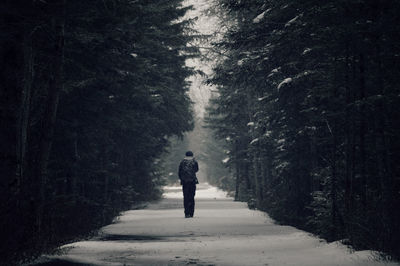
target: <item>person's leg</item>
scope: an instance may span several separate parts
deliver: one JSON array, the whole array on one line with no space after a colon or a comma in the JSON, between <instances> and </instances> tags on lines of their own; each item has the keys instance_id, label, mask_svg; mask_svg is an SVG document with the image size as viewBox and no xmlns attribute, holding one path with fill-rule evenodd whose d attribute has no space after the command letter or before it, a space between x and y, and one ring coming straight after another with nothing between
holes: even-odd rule
<instances>
[{"instance_id":1,"label":"person's leg","mask_svg":"<svg viewBox=\"0 0 400 266\"><path fill-rule=\"evenodd\" d=\"M188 186L188 184L183 183L182 187L183 191L184 201L184 211L185 217L189 217L190 215L190 186Z\"/></svg>"},{"instance_id":2,"label":"person's leg","mask_svg":"<svg viewBox=\"0 0 400 266\"><path fill-rule=\"evenodd\" d=\"M196 184L192 184L190 187L190 209L189 214L192 218L194 214L195 202L194 198L195 196L196 188Z\"/></svg>"}]
</instances>

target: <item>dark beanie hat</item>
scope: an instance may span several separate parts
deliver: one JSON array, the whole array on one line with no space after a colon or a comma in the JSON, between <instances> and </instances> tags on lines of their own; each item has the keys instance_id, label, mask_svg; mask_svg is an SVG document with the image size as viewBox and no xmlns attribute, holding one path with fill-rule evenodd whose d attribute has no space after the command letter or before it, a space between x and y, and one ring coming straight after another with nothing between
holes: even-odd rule
<instances>
[{"instance_id":1,"label":"dark beanie hat","mask_svg":"<svg viewBox=\"0 0 400 266\"><path fill-rule=\"evenodd\" d=\"M188 156L193 156L193 152L191 151L187 151L185 155Z\"/></svg>"}]
</instances>

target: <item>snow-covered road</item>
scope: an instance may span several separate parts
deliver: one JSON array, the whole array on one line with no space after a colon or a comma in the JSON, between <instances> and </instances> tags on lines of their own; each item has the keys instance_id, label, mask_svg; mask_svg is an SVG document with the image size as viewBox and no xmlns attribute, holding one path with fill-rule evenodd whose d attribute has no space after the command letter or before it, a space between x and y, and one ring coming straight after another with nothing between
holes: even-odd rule
<instances>
[{"instance_id":1,"label":"snow-covered road","mask_svg":"<svg viewBox=\"0 0 400 266\"><path fill-rule=\"evenodd\" d=\"M374 261L370 252L366 251L352 253L344 246L338 243L328 243L307 233L288 226L277 225L266 215L262 212L247 209L246 204L234 201L229 198L225 197L225 193L215 188L204 185L199 187L197 194L195 217L190 219L184 218L180 188L166 187L165 199L142 210L134 210L125 212L116 222L103 228L102 233L97 237L89 241L77 242L63 247L65 254L48 258L78 263L100 265L272 265L276 266L289 265L303 266L322 265L357 265L361 266L376 265L399 265L394 263L386 263Z\"/></svg>"}]
</instances>

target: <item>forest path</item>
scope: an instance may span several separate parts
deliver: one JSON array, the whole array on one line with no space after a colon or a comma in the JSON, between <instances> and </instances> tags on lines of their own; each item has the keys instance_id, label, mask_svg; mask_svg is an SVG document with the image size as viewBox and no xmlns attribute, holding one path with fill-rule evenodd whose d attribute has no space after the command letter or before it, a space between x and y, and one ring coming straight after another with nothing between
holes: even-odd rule
<instances>
[{"instance_id":1,"label":"forest path","mask_svg":"<svg viewBox=\"0 0 400 266\"><path fill-rule=\"evenodd\" d=\"M268 265L272 266L293 265L299 266L304 265L310 266L315 265L399 265L394 263L386 264L382 262L373 261L371 253L366 251L352 253L344 246L338 243L328 243L307 233L289 226L276 225L265 213L248 209L245 203L235 202L215 188L204 185L199 187L197 194L195 218L184 219L181 191L179 187L168 187L164 199L157 203L149 205L146 209L128 211L123 213L116 222L103 228L99 236L88 241L78 242L64 246L65 254L49 257L52 261L41 265L74 265L90 264L99 265Z\"/></svg>"}]
</instances>

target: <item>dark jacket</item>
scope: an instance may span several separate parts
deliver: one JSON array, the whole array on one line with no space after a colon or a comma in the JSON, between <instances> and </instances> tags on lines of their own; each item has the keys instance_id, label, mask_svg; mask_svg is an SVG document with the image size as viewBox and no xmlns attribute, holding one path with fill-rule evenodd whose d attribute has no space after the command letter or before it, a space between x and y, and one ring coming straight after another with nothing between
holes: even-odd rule
<instances>
[{"instance_id":1,"label":"dark jacket","mask_svg":"<svg viewBox=\"0 0 400 266\"><path fill-rule=\"evenodd\" d=\"M185 157L181 162L179 166L179 172L178 174L181 181L181 185L182 183L193 182L198 183L196 175L196 173L199 170L197 161L192 157Z\"/></svg>"}]
</instances>

